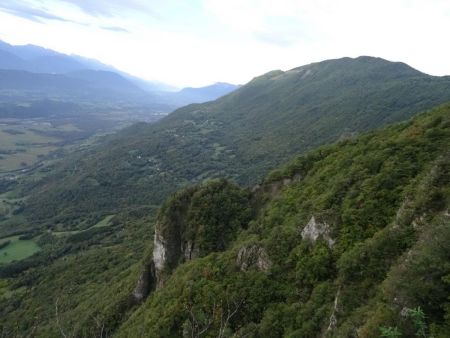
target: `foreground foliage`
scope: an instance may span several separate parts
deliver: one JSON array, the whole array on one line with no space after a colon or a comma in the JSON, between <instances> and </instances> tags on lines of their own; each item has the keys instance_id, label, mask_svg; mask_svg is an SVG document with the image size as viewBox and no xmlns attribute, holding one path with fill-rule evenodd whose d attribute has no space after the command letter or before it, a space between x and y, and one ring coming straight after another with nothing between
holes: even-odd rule
<instances>
[{"instance_id":1,"label":"foreground foliage","mask_svg":"<svg viewBox=\"0 0 450 338\"><path fill-rule=\"evenodd\" d=\"M148 336L155 337L281 337L316 337L321 335L337 337L380 337L380 326L386 335L423 336L426 324L434 337L447 337L449 333L449 290L450 220L448 214L450 184L450 106L444 106L409 122L402 123L383 130L321 148L297 159L287 166L272 173L253 195L260 202L259 214L225 251L213 249L209 255L180 265L162 288L156 290L119 330L118 337ZM244 269L237 258L241 250L253 246L263 248L270 260L270 269L262 269L254 265ZM313 215L317 223L326 224L334 242L328 242L323 231L316 240L304 236L303 229Z\"/></svg>"}]
</instances>

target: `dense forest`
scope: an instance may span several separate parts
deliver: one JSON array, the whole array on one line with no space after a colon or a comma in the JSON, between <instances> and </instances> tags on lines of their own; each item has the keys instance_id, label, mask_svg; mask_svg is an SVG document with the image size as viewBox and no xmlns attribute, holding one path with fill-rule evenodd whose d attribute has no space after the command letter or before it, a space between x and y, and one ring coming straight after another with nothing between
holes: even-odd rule
<instances>
[{"instance_id":1,"label":"dense forest","mask_svg":"<svg viewBox=\"0 0 450 338\"><path fill-rule=\"evenodd\" d=\"M224 184L220 194L212 192L206 200L186 199L185 194L175 195L162 210L159 217L176 217L181 203L188 204L186 234L193 227L196 235L193 241L199 246L198 259L179 259L180 265L118 331L118 337L148 336L161 337L244 337L315 337L323 335L337 337L378 337L384 332L402 332L404 336L414 336L419 328L424 336L448 337L450 333L449 319L450 233L448 209L450 200L450 105L436 109L413 120L313 151L272 172L252 194L255 216L249 222L242 215L248 215L248 203L239 203L241 212L233 211L236 205L229 202L234 193ZM218 227L222 233L234 232L235 240L224 246L206 246ZM206 210L216 210L217 198L222 199L225 211L209 214ZM156 228L169 226L180 228L180 222L165 222L159 219ZM195 224L212 225L211 233L202 233ZM214 181L201 188L209 190L219 188ZM166 236L167 245L174 241L173 236ZM418 329L416 319L424 320ZM199 213L198 203L204 206ZM231 223L229 212L234 216Z\"/></svg>"}]
</instances>

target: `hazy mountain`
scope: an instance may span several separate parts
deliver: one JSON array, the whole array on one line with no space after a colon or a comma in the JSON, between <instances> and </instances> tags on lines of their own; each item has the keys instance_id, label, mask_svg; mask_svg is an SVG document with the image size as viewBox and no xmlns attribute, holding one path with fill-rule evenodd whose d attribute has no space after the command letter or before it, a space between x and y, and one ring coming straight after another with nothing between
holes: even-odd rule
<instances>
[{"instance_id":1,"label":"hazy mountain","mask_svg":"<svg viewBox=\"0 0 450 338\"><path fill-rule=\"evenodd\" d=\"M116 73L120 75L132 83L136 86L143 90L151 92L157 92L174 91L174 87L160 82L150 81L145 80L140 78L126 73L112 66L103 63L97 60L84 57L76 55L71 55L71 58L84 65L84 68L92 70L98 70L112 72Z\"/></svg>"},{"instance_id":2,"label":"hazy mountain","mask_svg":"<svg viewBox=\"0 0 450 338\"><path fill-rule=\"evenodd\" d=\"M21 70L38 73L63 74L76 71L85 70L95 70L113 72L117 73L132 82L138 87L143 90L150 91L165 91L171 87L161 83L152 82L140 79L119 70L112 66L103 63L97 60L75 55L68 55L38 46L30 45L16 46L0 41L0 69Z\"/></svg>"},{"instance_id":3,"label":"hazy mountain","mask_svg":"<svg viewBox=\"0 0 450 338\"><path fill-rule=\"evenodd\" d=\"M20 59L22 63L18 63L8 66L3 63L3 54L0 54L0 63L3 69L23 70L38 73L56 73L60 74L77 70L85 69L87 67L70 56L52 51L41 47L32 45L18 46L14 46L0 41L0 51L7 52L14 55Z\"/></svg>"},{"instance_id":4,"label":"hazy mountain","mask_svg":"<svg viewBox=\"0 0 450 338\"><path fill-rule=\"evenodd\" d=\"M34 73L25 71L15 70L0 70L0 96L5 98L12 97L27 99L35 98L40 99L49 98L69 100L69 101L86 100L94 102L102 102L106 100L116 101L123 100L139 102L152 102L152 97L148 94L116 73L101 71L84 70L63 74Z\"/></svg>"},{"instance_id":5,"label":"hazy mountain","mask_svg":"<svg viewBox=\"0 0 450 338\"><path fill-rule=\"evenodd\" d=\"M98 87L113 90L127 92L138 92L143 90L131 82L117 73L109 71L97 70L80 70L64 74L68 77L76 79L80 79Z\"/></svg>"},{"instance_id":6,"label":"hazy mountain","mask_svg":"<svg viewBox=\"0 0 450 338\"><path fill-rule=\"evenodd\" d=\"M167 94L167 97L172 100L173 100L181 105L185 105L191 103L201 103L215 100L236 90L240 86L227 83L220 82L207 86L194 88L192 87L187 87L177 92Z\"/></svg>"},{"instance_id":7,"label":"hazy mountain","mask_svg":"<svg viewBox=\"0 0 450 338\"><path fill-rule=\"evenodd\" d=\"M32 45L16 46L0 41L0 69L9 70L19 70L33 73L58 74L88 81L91 86L95 83L96 87L103 86L104 91L122 89L127 92L134 90L138 92L146 91L152 93L149 97L153 103L165 108L167 112L178 107L191 103L199 103L214 100L234 90L237 86L224 83L219 83L209 86L198 88L185 88L177 92L174 87L158 82L147 81L121 71L112 66L107 65L97 60L75 55L67 55L37 46ZM59 92L68 93L63 84L61 88L56 87ZM18 79L13 79L13 83L19 83L24 76L22 73ZM55 88L54 84L48 83L42 89ZM34 87L37 91L40 87L29 84L20 87ZM37 83L42 84L43 77L37 77ZM55 82L57 78L47 77L51 81ZM77 92L86 92L81 88L77 88ZM10 80L13 73L9 73L8 78ZM54 95L54 92L49 92L48 95ZM70 86L70 91L75 87ZM13 84L10 89L14 90Z\"/></svg>"},{"instance_id":8,"label":"hazy mountain","mask_svg":"<svg viewBox=\"0 0 450 338\"><path fill-rule=\"evenodd\" d=\"M12 91L35 91L43 93L72 93L79 90L87 85L87 82L85 81L59 74L34 73L26 71L16 70L0 70L0 89L3 91L7 90Z\"/></svg>"},{"instance_id":9,"label":"hazy mountain","mask_svg":"<svg viewBox=\"0 0 450 338\"><path fill-rule=\"evenodd\" d=\"M15 55L24 60L32 60L41 57L49 56L53 56L64 55L62 54L39 46L33 45L12 45L7 43L0 40L0 50L6 51L10 53Z\"/></svg>"},{"instance_id":10,"label":"hazy mountain","mask_svg":"<svg viewBox=\"0 0 450 338\"><path fill-rule=\"evenodd\" d=\"M25 61L13 54L7 51L3 50L0 49L0 69L23 69L25 66Z\"/></svg>"},{"instance_id":11,"label":"hazy mountain","mask_svg":"<svg viewBox=\"0 0 450 338\"><path fill-rule=\"evenodd\" d=\"M49 55L47 56L41 56L28 61L26 66L26 70L37 73L50 73L63 74L69 72L85 69L84 65L74 60L70 56L60 55Z\"/></svg>"}]
</instances>

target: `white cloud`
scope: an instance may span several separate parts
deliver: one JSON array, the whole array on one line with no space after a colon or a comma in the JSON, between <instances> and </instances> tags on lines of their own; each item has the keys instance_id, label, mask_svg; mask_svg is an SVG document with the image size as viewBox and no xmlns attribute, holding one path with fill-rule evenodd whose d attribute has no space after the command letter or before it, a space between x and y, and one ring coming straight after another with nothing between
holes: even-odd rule
<instances>
[{"instance_id":1,"label":"white cloud","mask_svg":"<svg viewBox=\"0 0 450 338\"><path fill-rule=\"evenodd\" d=\"M202 85L216 81L243 83L255 76L273 69L289 69L306 63L345 56L371 55L408 63L422 71L437 75L450 74L450 48L447 42L450 29L450 1L442 0L366 0L198 0L187 2L181 0L125 1L97 1L69 0L62 1L46 0L35 1L29 0L26 3L44 4L50 14L73 22L42 19L44 24L35 22L14 16L10 13L0 12L0 38L13 43L34 43L60 51L93 57L136 75L179 85Z\"/></svg>"}]
</instances>

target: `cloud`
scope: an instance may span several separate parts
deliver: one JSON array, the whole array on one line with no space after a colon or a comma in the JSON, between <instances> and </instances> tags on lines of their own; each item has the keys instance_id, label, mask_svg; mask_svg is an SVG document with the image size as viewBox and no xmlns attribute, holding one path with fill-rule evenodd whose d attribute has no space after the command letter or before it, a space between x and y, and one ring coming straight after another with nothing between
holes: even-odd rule
<instances>
[{"instance_id":1,"label":"cloud","mask_svg":"<svg viewBox=\"0 0 450 338\"><path fill-rule=\"evenodd\" d=\"M65 22L73 22L60 16L55 15L51 13L44 7L40 7L21 1L9 1L7 0L0 3L0 10L16 16L20 17L36 22L42 23L42 20L53 20Z\"/></svg>"},{"instance_id":2,"label":"cloud","mask_svg":"<svg viewBox=\"0 0 450 338\"><path fill-rule=\"evenodd\" d=\"M71 19L76 12L73 12L74 6L84 13L91 17L98 18L102 17L107 18L123 18L127 12L137 12L140 14L149 15L156 18L158 17L149 4L155 5L154 2L149 3L143 0L0 0L0 10L7 13L33 21L41 23L46 20L52 20L64 22L68 22L80 24L81 23ZM112 26L99 27L124 33L124 29L114 29L120 27ZM54 11L57 9L63 10L64 16L58 15L62 12ZM68 11L72 6L72 12Z\"/></svg>"},{"instance_id":3,"label":"cloud","mask_svg":"<svg viewBox=\"0 0 450 338\"><path fill-rule=\"evenodd\" d=\"M301 17L277 16L268 15L263 18L260 30L253 31L253 35L256 39L268 44L272 44L281 47L290 47L298 43L313 41L313 35L317 35L317 33L313 34L308 24L305 23L306 19Z\"/></svg>"},{"instance_id":4,"label":"cloud","mask_svg":"<svg viewBox=\"0 0 450 338\"><path fill-rule=\"evenodd\" d=\"M99 28L101 28L105 30L114 31L112 32L127 33L131 33L126 29L121 27L115 26L103 26Z\"/></svg>"},{"instance_id":5,"label":"cloud","mask_svg":"<svg viewBox=\"0 0 450 338\"><path fill-rule=\"evenodd\" d=\"M350 0L190 0L0 0L0 36L15 44L33 43L68 54L74 53L98 59L137 76L164 81L179 86L198 86L217 81L243 83L255 76L273 69L289 69L320 60L345 56L372 55L391 60L403 61L420 70L435 75L450 74L450 49L445 42L450 28L450 0L384 0L372 1ZM78 24L62 22L72 20ZM98 48L99 40L103 48ZM14 12L17 16L8 14Z\"/></svg>"},{"instance_id":6,"label":"cloud","mask_svg":"<svg viewBox=\"0 0 450 338\"><path fill-rule=\"evenodd\" d=\"M259 32L255 32L252 34L256 37L255 38L265 43L271 44L282 47L288 47L294 44L297 41L293 38L288 36L284 36L277 34L273 32L257 31Z\"/></svg>"},{"instance_id":7,"label":"cloud","mask_svg":"<svg viewBox=\"0 0 450 338\"><path fill-rule=\"evenodd\" d=\"M117 16L123 14L123 10L139 11L141 13L154 15L153 11L149 7L148 1L136 0L63 0L63 1L74 5L81 9L84 12L92 16L103 16L110 17Z\"/></svg>"}]
</instances>

